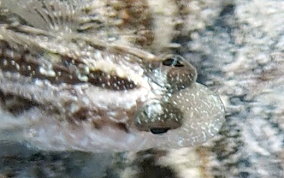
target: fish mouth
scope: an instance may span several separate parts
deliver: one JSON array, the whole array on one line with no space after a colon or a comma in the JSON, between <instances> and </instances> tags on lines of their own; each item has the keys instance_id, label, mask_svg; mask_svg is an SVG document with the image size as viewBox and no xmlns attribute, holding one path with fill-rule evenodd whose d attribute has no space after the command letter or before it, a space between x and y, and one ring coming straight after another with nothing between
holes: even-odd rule
<instances>
[{"instance_id":1,"label":"fish mouth","mask_svg":"<svg viewBox=\"0 0 284 178\"><path fill-rule=\"evenodd\" d=\"M143 137L145 139L145 143L138 149L145 149L154 147L161 148L175 148L198 145L208 140L217 134L225 120L225 112L223 104L220 98L215 93L211 91L205 86L198 83L194 83L189 87L173 94L169 99L166 106L162 110L156 109L160 116L164 116L157 119L153 119L147 122L142 119L148 119L152 116L157 116L157 113L146 113L150 111L149 106L144 107L136 117L137 124L135 125L143 131L139 137ZM165 116L169 116L169 118L162 120ZM163 106L162 102L159 106Z\"/></svg>"}]
</instances>

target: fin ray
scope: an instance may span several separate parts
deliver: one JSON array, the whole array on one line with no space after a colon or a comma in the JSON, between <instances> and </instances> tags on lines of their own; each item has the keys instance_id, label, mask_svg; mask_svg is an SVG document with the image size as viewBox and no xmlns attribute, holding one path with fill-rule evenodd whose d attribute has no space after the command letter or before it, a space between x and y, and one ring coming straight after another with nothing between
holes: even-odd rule
<instances>
[{"instance_id":1,"label":"fin ray","mask_svg":"<svg viewBox=\"0 0 284 178\"><path fill-rule=\"evenodd\" d=\"M27 21L31 25L36 28L37 28L49 31L60 32L71 32L78 28L79 24L75 19L81 16L84 16L84 13L77 9L80 9L88 5L89 0L71 0L69 1L51 0L3 0L1 2L1 6L16 14Z\"/></svg>"}]
</instances>

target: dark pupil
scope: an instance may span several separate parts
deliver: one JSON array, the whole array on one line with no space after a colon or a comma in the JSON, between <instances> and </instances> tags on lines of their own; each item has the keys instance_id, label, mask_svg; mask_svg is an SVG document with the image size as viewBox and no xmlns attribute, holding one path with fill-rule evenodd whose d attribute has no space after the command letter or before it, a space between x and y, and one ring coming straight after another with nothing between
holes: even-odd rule
<instances>
[{"instance_id":1,"label":"dark pupil","mask_svg":"<svg viewBox=\"0 0 284 178\"><path fill-rule=\"evenodd\" d=\"M183 67L184 65L179 61L181 60L170 58L167 59L162 62L163 65L168 66Z\"/></svg>"},{"instance_id":2,"label":"dark pupil","mask_svg":"<svg viewBox=\"0 0 284 178\"><path fill-rule=\"evenodd\" d=\"M154 134L162 134L167 132L170 128L151 128L150 131Z\"/></svg>"}]
</instances>

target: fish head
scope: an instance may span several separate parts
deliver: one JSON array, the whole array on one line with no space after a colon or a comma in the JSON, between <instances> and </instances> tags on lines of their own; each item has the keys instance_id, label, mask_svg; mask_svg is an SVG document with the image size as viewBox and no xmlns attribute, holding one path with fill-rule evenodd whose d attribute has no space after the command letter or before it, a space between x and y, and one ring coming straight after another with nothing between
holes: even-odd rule
<instances>
[{"instance_id":1,"label":"fish head","mask_svg":"<svg viewBox=\"0 0 284 178\"><path fill-rule=\"evenodd\" d=\"M157 64L151 66L151 71L148 75L152 83L161 87L164 91L159 93L159 97L146 101L143 106L139 108L134 118L134 124L137 130L141 131L138 136L144 138L142 148L149 148L154 147L167 149L168 148L175 148L198 145L206 141L216 135L224 122L224 109L223 104L218 95L211 91L205 86L196 82L197 74L195 67L182 57L178 55L167 55ZM154 91L159 90L153 87Z\"/></svg>"},{"instance_id":2,"label":"fish head","mask_svg":"<svg viewBox=\"0 0 284 178\"><path fill-rule=\"evenodd\" d=\"M149 86L146 92L139 90L134 94L130 92L125 92L125 98L135 98L135 106L131 115L126 118L126 126L118 128L115 132L113 128L106 129L106 134L113 142L111 148L120 151L138 151L143 149L154 148L166 149L193 146L203 143L217 134L224 121L224 107L220 97L205 86L196 82L197 74L195 67L182 57L178 55L168 55L158 60L143 62L143 77Z\"/></svg>"},{"instance_id":3,"label":"fish head","mask_svg":"<svg viewBox=\"0 0 284 178\"><path fill-rule=\"evenodd\" d=\"M178 55L167 55L164 57L162 57L160 61L155 61L148 64L149 69L145 70L148 72L145 75L149 78L149 82L151 86L152 94L153 92L156 96L148 100L138 111L135 117L135 123L138 129L145 131L150 131L154 133L161 133L165 132L169 130L178 128L182 125L183 115L182 111L170 101L171 96L177 93L181 90L185 89L189 87L196 82L197 73L195 68L187 61L182 57Z\"/></svg>"}]
</instances>

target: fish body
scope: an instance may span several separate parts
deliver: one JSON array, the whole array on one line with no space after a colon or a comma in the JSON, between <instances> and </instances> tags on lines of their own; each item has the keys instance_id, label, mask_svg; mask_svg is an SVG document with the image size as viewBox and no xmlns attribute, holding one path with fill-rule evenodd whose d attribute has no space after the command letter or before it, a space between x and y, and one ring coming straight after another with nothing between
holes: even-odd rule
<instances>
[{"instance_id":1,"label":"fish body","mask_svg":"<svg viewBox=\"0 0 284 178\"><path fill-rule=\"evenodd\" d=\"M24 141L38 148L46 150L78 150L94 152L111 151L136 151L153 147L166 148L175 148L194 145L204 142L216 134L224 121L224 111L222 103L218 96L201 84L196 83L197 70L186 60L180 56L168 53L174 45L169 45L180 23L169 23L164 35L158 33L161 24L166 24L165 21L177 19L183 15L178 9L182 6L179 1L164 1L173 8L166 11L159 4L149 0L98 1L78 0L65 1L53 0L0 0L0 11L0 123L0 140L9 140Z\"/></svg>"}]
</instances>

